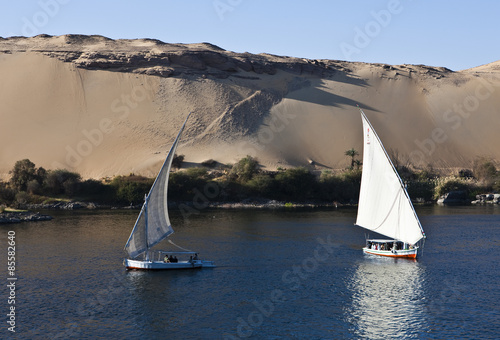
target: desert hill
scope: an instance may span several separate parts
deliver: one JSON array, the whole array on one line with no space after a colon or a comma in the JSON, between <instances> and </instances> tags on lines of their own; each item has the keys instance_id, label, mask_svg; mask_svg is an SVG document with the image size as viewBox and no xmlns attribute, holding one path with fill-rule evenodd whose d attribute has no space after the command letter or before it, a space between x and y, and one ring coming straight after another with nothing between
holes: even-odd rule
<instances>
[{"instance_id":1,"label":"desert hill","mask_svg":"<svg viewBox=\"0 0 500 340\"><path fill-rule=\"evenodd\" d=\"M263 54L234 53L210 44L169 44L150 39L113 40L100 36L65 35L61 36L40 35L32 38L16 37L0 39L0 176L6 178L15 161L26 158L47 169L64 168L95 178L132 173L154 176L188 112L193 111L178 150L190 164L212 159L225 163L232 163L248 154L255 156L267 168L305 166L318 169L347 167L349 160L343 153L350 148L362 150L361 120L356 105L363 108L389 152L398 155L399 161L416 167L455 168L469 167L476 156L486 156L500 162L500 148L496 145L500 126L499 111L500 67L498 62L455 73L445 68L420 65L385 65L326 60L312 60Z\"/></svg>"}]
</instances>

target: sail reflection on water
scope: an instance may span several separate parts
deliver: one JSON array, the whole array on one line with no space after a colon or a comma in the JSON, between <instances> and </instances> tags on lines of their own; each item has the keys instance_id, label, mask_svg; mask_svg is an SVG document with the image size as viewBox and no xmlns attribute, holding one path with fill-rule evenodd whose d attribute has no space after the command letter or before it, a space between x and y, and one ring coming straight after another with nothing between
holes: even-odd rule
<instances>
[{"instance_id":1,"label":"sail reflection on water","mask_svg":"<svg viewBox=\"0 0 500 340\"><path fill-rule=\"evenodd\" d=\"M347 284L348 290L352 293L351 305L346 307L344 311L346 319L352 324L351 334L355 334L361 338L372 339L418 338L429 330L425 313L425 299L423 285L425 274L424 269L418 262L404 259L370 258L363 262L359 263L354 273Z\"/></svg>"}]
</instances>

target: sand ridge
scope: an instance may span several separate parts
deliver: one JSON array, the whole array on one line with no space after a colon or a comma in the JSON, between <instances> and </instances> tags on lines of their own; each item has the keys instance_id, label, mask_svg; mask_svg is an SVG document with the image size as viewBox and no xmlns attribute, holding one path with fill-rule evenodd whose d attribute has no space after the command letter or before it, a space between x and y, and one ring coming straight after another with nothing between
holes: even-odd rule
<instances>
[{"instance_id":1,"label":"sand ridge","mask_svg":"<svg viewBox=\"0 0 500 340\"><path fill-rule=\"evenodd\" d=\"M257 55L229 52L210 44L168 44L152 39L128 40L112 40L104 37L71 35L55 37L42 35L37 37L0 39L0 119L0 176L6 178L15 161L26 158L47 169L64 168L95 178L133 173L154 176L188 112L193 112L178 150L193 164L212 158L224 163L232 163L249 154L257 157L263 166L272 169L277 167L306 166L312 169L337 169L346 167L350 162L343 152L353 147L362 152L361 120L356 105L362 106L388 150L396 150L403 162L418 167L454 168L469 167L478 155L500 160L496 139L500 126L499 113L500 69L497 62L458 72L421 65L385 65L323 60L309 60L263 54Z\"/></svg>"}]
</instances>

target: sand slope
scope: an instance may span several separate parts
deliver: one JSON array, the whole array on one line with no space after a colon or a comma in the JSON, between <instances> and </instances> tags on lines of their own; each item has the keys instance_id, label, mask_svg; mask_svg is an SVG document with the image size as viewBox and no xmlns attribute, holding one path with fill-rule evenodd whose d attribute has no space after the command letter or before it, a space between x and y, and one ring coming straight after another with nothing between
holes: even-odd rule
<instances>
[{"instance_id":1,"label":"sand slope","mask_svg":"<svg viewBox=\"0 0 500 340\"><path fill-rule=\"evenodd\" d=\"M459 72L452 72L446 69L411 65L396 66L332 61L316 61L267 55L235 54L208 44L172 45L152 40L111 40L97 35L0 39L0 176L6 178L15 161L26 158L47 169L66 168L94 178L133 173L154 176L188 112L193 111L178 152L184 154L188 162L197 163L211 158L224 163L232 163L248 154L255 155L265 167L309 166L316 169L346 167L350 162L343 152L349 148L362 149L361 120L355 104L363 107L387 149L397 151L401 162L422 168L430 164L437 168L469 167L478 155L500 160L500 149L496 144L500 124L499 111L500 70L498 62Z\"/></svg>"}]
</instances>

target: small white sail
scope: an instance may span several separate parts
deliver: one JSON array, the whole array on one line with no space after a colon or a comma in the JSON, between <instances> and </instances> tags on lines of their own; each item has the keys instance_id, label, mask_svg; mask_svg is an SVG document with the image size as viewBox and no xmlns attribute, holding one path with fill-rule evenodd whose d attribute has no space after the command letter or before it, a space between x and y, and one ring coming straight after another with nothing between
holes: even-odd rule
<instances>
[{"instance_id":1,"label":"small white sail","mask_svg":"<svg viewBox=\"0 0 500 340\"><path fill-rule=\"evenodd\" d=\"M145 201L129 238L125 246L125 250L129 253L130 258L134 258L143 253L167 237L174 232L169 219L167 203L167 197L169 173L174 155L180 138L190 114L189 114L179 132L151 188L149 193L146 197Z\"/></svg>"},{"instance_id":2,"label":"small white sail","mask_svg":"<svg viewBox=\"0 0 500 340\"><path fill-rule=\"evenodd\" d=\"M363 162L363 167L357 218L356 224L360 226L391 238L415 245L425 235L406 190L398 174L386 152L378 136L360 108L363 124L364 141Z\"/></svg>"}]
</instances>

